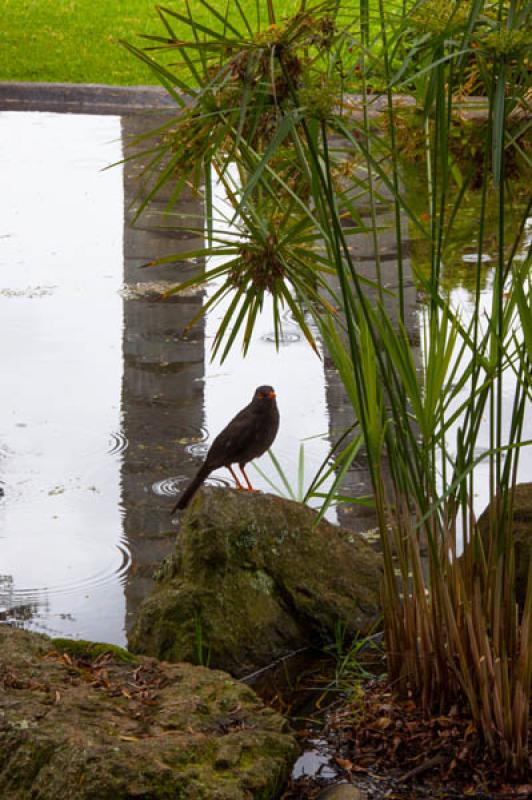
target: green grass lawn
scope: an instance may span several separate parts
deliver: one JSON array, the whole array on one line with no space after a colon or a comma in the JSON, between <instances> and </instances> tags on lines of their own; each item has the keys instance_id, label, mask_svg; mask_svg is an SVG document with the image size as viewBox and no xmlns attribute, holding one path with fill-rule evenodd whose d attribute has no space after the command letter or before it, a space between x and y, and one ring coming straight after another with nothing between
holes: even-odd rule
<instances>
[{"instance_id":1,"label":"green grass lawn","mask_svg":"<svg viewBox=\"0 0 532 800\"><path fill-rule=\"evenodd\" d=\"M122 39L143 48L142 34L166 34L155 9L156 2L179 13L186 14L186 0L0 0L0 80L115 84L120 85L153 84L158 82L149 68L125 49L120 43ZM240 0L240 5L253 22L258 4L263 22L267 19L267 0ZM195 20L210 26L217 23L198 0L188 0ZM210 4L223 15L228 1L231 9L230 18L243 28L234 0L210 0ZM299 6L300 0L272 0L278 17L287 16ZM358 16L359 0L344 0L343 23ZM187 39L191 38L188 26L175 20L175 32ZM394 8L399 14L405 0L386 0L385 4L388 13ZM378 7L378 0L368 0L374 14ZM319 0L308 0L307 7L318 4Z\"/></svg>"},{"instance_id":2,"label":"green grass lawn","mask_svg":"<svg viewBox=\"0 0 532 800\"><path fill-rule=\"evenodd\" d=\"M0 80L119 84L128 85L157 83L150 70L122 47L118 40L124 39L138 46L144 46L138 34L162 34L164 30L155 10L155 0L2 0L0 31ZM190 0L192 11L199 21L209 24L209 13L197 2ZM159 0L160 4L185 14L184 0ZM276 0L276 8L287 14L296 6L298 0ZM241 6L254 12L256 0L241 0ZM223 11L225 4L215 0L210 3L218 10ZM180 30L185 38L190 38L184 25ZM265 0L260 0L260 7L266 9Z\"/></svg>"}]
</instances>

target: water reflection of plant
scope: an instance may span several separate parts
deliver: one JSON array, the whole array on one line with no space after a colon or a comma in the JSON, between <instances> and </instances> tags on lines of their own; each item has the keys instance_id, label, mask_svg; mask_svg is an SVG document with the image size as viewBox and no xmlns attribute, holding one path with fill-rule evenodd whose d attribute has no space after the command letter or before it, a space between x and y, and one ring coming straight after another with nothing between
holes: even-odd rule
<instances>
[{"instance_id":1,"label":"water reflection of plant","mask_svg":"<svg viewBox=\"0 0 532 800\"><path fill-rule=\"evenodd\" d=\"M468 291L474 305L477 280L481 291L488 290L494 265L497 261L498 238L496 233L499 215L497 195L490 193L484 199L481 191L471 188L465 190L463 202L459 212L445 231L445 239L442 248L442 262L440 278L441 287L446 293L460 286ZM530 171L508 185L504 224L505 260L510 257L514 241L515 230L519 228L530 194L529 187L532 176ZM414 274L420 274L426 281L431 275L431 242L411 227L411 251ZM414 212L421 217L426 209L426 194L423 190L423 182L410 166L403 170L405 193ZM480 250L482 257L478 265L477 258L479 250L478 233L482 215L484 223L484 237ZM446 212L449 216L453 209L453 196L446 202ZM454 187L454 197L459 189Z\"/></svg>"},{"instance_id":2,"label":"water reflection of plant","mask_svg":"<svg viewBox=\"0 0 532 800\"><path fill-rule=\"evenodd\" d=\"M481 187L485 177L484 144L490 133L490 124L486 116L486 107L479 100L476 110L474 102L469 105L465 97L461 102L465 108L451 122L449 130L449 151L452 162L451 166L456 182L460 185L466 180L467 184L477 189ZM519 112L509 119L507 135L512 144L507 148L504 169L506 178L515 180L522 176L522 171L530 167L532 150L529 133L530 127L527 110L524 115L525 119L521 118ZM416 141L419 124L415 125L406 123L402 129L401 152L408 160L419 161L425 158L424 142Z\"/></svg>"},{"instance_id":3,"label":"water reflection of plant","mask_svg":"<svg viewBox=\"0 0 532 800\"><path fill-rule=\"evenodd\" d=\"M10 575L0 574L0 622L6 622L13 625L20 626L32 620L38 616L40 610L39 603L28 600L23 602L24 597L16 594L13 577Z\"/></svg>"},{"instance_id":4,"label":"water reflection of plant","mask_svg":"<svg viewBox=\"0 0 532 800\"><path fill-rule=\"evenodd\" d=\"M141 53L182 108L181 117L161 129L162 144L152 152L152 197L171 180L176 198L185 183L204 184L208 219L208 246L202 255L228 255L230 262L197 279L223 278L212 302L231 292L233 298L217 343L223 357L241 330L245 349L265 292L274 294L274 326L280 325L280 305L286 302L303 328L303 308L309 309L346 388L367 454L385 564L383 597L388 671L400 691L409 692L428 710L466 701L488 748L504 759L509 775L522 775L527 768L532 662L532 573L522 608L515 597L511 507L525 416L531 397L532 296L527 263L513 260L531 206L529 201L508 242L505 160L517 141L509 132L510 114L525 103L526 67L522 37L509 35L525 28L531 11L519 0L451 4L451 10L434 21L432 0L389 22L380 0L378 21L370 20L368 2L361 0L359 17L345 24L341 4L327 1L277 21L272 0L267 0L267 29L240 11L240 22L231 23L202 0L219 27L196 26L193 18L159 10L166 32L151 47L174 54L191 73L188 83ZM448 139L456 100L464 91L474 69L481 77L487 98L490 127L482 151L485 178L479 193L478 225L469 244L482 254L488 227L488 196L494 197L494 284L488 326L479 320L482 269L474 269L475 313L466 327L448 302L442 268L445 247L477 170L457 175ZM413 207L402 187L392 87L413 89L419 102L428 171L422 212ZM422 365L407 330L404 217L426 241L428 270L417 277L429 302ZM490 537L481 539L473 510L477 440L483 416L488 418L490 485ZM215 231L210 187L212 170L227 183L228 165L236 161L240 176L227 192L244 235L244 244ZM381 279L377 208L389 208L395 221L398 290L393 302ZM369 231L374 240L376 269L374 285L363 284L350 248L353 237ZM384 77L389 138L379 136L370 117L369 81ZM502 410L503 377L511 369L518 379L508 434ZM190 23L190 41L179 40L172 31L172 15ZM362 90L362 119L357 118L345 90L355 86ZM311 97L318 85L328 86L328 98ZM327 286L330 273L339 281L336 294ZM419 25L422 11L435 24ZM422 544L427 546L428 566L423 568ZM467 398L456 403L467 386ZM188 96L187 107L177 90Z\"/></svg>"},{"instance_id":5,"label":"water reflection of plant","mask_svg":"<svg viewBox=\"0 0 532 800\"><path fill-rule=\"evenodd\" d=\"M352 497L341 494L341 486L347 472L363 445L363 437L359 434L353 435L347 445L345 441L352 431L348 431L340 439L333 450L322 463L306 487L306 478L304 441L300 443L298 458L297 484L291 484L281 464L271 449L268 452L276 479L272 480L257 464L252 465L275 493L290 499L303 503L307 503L313 498L323 498L319 516L323 517L332 502L339 502L355 504L372 507L372 498L367 496ZM329 491L324 491L324 487L330 482Z\"/></svg>"}]
</instances>

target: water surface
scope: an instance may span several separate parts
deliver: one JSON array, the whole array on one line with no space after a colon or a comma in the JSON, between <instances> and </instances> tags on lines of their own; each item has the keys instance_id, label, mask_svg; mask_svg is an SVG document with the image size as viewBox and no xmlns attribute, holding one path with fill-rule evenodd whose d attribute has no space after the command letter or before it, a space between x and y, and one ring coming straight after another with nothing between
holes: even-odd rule
<instances>
[{"instance_id":1,"label":"water surface","mask_svg":"<svg viewBox=\"0 0 532 800\"><path fill-rule=\"evenodd\" d=\"M177 521L168 515L177 495L196 470L214 436L249 399L258 384L269 383L276 387L282 423L273 448L294 488L300 444L305 439L306 483L326 456L332 443L352 421L352 412L330 360L316 358L287 312L281 351L276 352L268 308L259 320L247 359L235 349L224 364L210 361L210 346L224 307L217 309L191 331L185 329L209 295L191 292L161 303L161 291L204 267L202 263L145 269L147 260L203 246L203 237L180 234L164 211L166 199L160 197L132 228L130 205L136 194L141 163L133 161L104 170L122 158L125 141L157 123L154 118L0 112L0 165L4 190L0 198L0 356L3 370L0 398L0 618L55 635L123 643L140 602L151 587L154 567L174 546ZM449 278L454 304L471 314L470 241L462 242ZM384 208L380 217L384 280L392 288L398 280L393 215ZM351 242L359 270L369 276L376 265L369 233ZM330 516L363 531L372 525L371 512L349 507L330 510ZM349 472L347 490L356 495L370 492L366 466L361 458ZM408 325L418 326L415 283L409 278L410 260L405 258ZM198 198L185 193L177 204L176 213L202 219L203 209ZM483 305L488 306L494 265L488 248L483 266ZM267 455L258 462L271 480L281 485ZM475 507L480 513L486 500L487 479L481 480ZM257 489L271 490L268 484L250 465L248 472ZM219 470L208 480L223 485L232 485L228 471ZM532 467L529 449L523 456L520 473L525 480ZM512 407L513 387L507 384L506 408ZM475 226L475 208L470 208L469 221Z\"/></svg>"},{"instance_id":2,"label":"water surface","mask_svg":"<svg viewBox=\"0 0 532 800\"><path fill-rule=\"evenodd\" d=\"M3 188L0 199L0 358L2 365L2 392L0 398L0 477L4 494L0 506L0 609L7 618L32 620L33 626L50 632L114 639L122 638L125 603L121 582L129 555L120 522L120 460L106 452L120 423L122 301L119 294L122 247L122 170L101 173L101 168L121 156L119 119L18 113L0 113L0 157Z\"/></svg>"},{"instance_id":3,"label":"water surface","mask_svg":"<svg viewBox=\"0 0 532 800\"><path fill-rule=\"evenodd\" d=\"M186 335L183 329L205 298L200 294L160 303L160 288L183 278L183 264L167 270L143 270L142 265L151 258L192 246L176 234L156 203L135 228L130 228L128 206L136 191L136 164L103 169L122 158L123 142L146 124L137 118L8 112L0 113L0 168L4 177L0 214L0 353L3 377L0 409L0 618L53 634L125 643L126 631L140 601L151 586L154 564L172 549L176 528L168 513L177 494L198 467L211 439L250 398L256 385L269 382L277 388L282 424L274 449L295 486L300 439L314 437L305 445L308 481L329 450L329 420L324 369L288 318L285 345L276 353L267 316L260 321L250 356L244 361L237 352L223 365L209 363L209 346L217 321L215 315ZM203 213L197 199L186 195L180 203L185 213ZM211 482L231 485L229 473L221 469L211 476ZM257 488L269 488L252 466L248 471ZM262 467L277 484L269 459L263 456Z\"/></svg>"}]
</instances>

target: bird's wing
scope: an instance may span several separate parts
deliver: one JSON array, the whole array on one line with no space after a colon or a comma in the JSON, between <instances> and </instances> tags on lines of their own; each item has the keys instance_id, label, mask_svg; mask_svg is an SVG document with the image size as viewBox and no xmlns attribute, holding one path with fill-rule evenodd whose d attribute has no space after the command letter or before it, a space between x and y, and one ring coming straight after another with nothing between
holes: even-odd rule
<instances>
[{"instance_id":1,"label":"bird's wing","mask_svg":"<svg viewBox=\"0 0 532 800\"><path fill-rule=\"evenodd\" d=\"M258 433L256 415L246 407L236 415L214 440L207 457L206 463L214 468L232 463L238 462L241 453L246 450Z\"/></svg>"}]
</instances>

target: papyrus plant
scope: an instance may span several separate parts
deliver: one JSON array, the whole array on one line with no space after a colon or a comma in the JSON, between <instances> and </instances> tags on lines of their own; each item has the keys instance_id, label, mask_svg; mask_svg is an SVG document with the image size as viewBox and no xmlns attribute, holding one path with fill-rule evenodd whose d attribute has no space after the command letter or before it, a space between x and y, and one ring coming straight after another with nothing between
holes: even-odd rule
<instances>
[{"instance_id":1,"label":"papyrus plant","mask_svg":"<svg viewBox=\"0 0 532 800\"><path fill-rule=\"evenodd\" d=\"M512 519L513 493L521 449L530 439L532 312L529 260L516 261L530 204L507 236L510 190L505 181L505 157L518 144L508 120L519 111L526 127L528 66L524 30L530 21L527 6L518 0L398 3L391 9L381 1L303 3L292 17L278 17L271 0L249 15L238 0L222 9L197 0L211 15L211 25L199 24L187 2L186 13L159 7L164 30L145 50L132 49L150 65L181 107L179 115L160 129L160 142L147 156L147 177L154 176L143 204L172 182L174 199L186 182L205 194L206 248L188 257L226 255L226 263L199 276L196 281L221 280L208 308L227 295L232 298L215 344L222 357L240 340L245 350L267 292L273 296L275 330L281 323L280 307L288 305L311 343L315 342L304 313L311 313L346 388L357 433L353 455L362 444L370 473L385 566L383 605L388 670L398 690L410 693L427 711L465 703L488 748L503 758L511 775L524 774L528 763L532 650L532 578L521 606L516 601ZM448 146L450 129L472 84L472 74L485 95L484 112L488 120L478 227L471 245L478 252L473 314L466 321L443 287L442 268L445 247L462 212L471 174L457 169ZM415 94L424 144L425 203L417 214L406 199L395 137L396 91ZM415 342L407 314L408 238L414 233L427 243L427 262L414 278L426 301L421 349ZM397 252L397 278L391 290L381 279L379 208L391 212ZM479 460L489 462L489 532L481 536L473 506ZM490 312L481 315L481 268L486 236L495 236L496 259ZM218 232L211 190L213 174L225 184L237 233ZM368 234L373 238L375 269L371 280L363 278L353 254L353 241ZM503 390L508 375L516 382L510 420L503 413ZM384 137L375 117L374 87L380 87L379 108L387 123ZM478 457L479 431L487 423L490 446ZM487 206L495 202L496 229L486 230ZM530 168L528 154L522 151L522 168ZM231 178L231 165L237 165L238 180ZM345 449L338 469L346 470Z\"/></svg>"}]
</instances>

